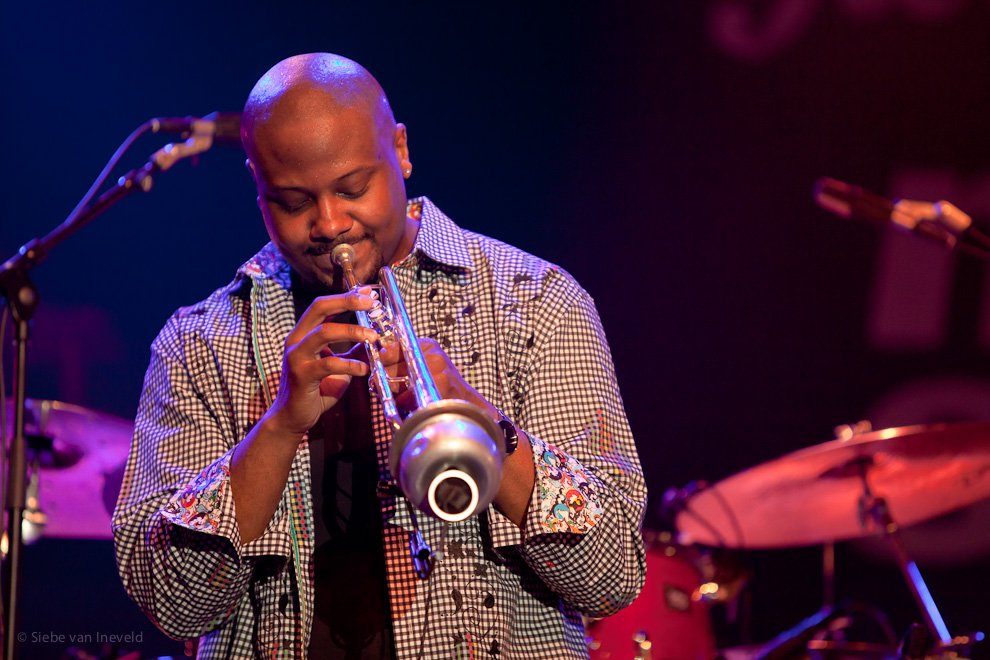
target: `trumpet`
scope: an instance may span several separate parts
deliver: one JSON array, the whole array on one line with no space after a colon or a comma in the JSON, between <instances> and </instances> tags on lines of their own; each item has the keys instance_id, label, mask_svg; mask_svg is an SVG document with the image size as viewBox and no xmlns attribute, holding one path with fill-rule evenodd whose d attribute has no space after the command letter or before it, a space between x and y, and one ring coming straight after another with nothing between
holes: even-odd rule
<instances>
[{"instance_id":1,"label":"trumpet","mask_svg":"<svg viewBox=\"0 0 990 660\"><path fill-rule=\"evenodd\" d=\"M500 428L480 407L464 400L442 399L433 380L404 305L392 270L386 266L378 271L378 285L372 285L373 306L370 311L356 311L358 323L378 333L378 341L365 343L371 369L369 386L377 395L392 431L392 441L389 453L389 467L392 477L408 500L420 510L448 522L464 520L485 510L494 499L500 487L505 441ZM409 376L402 378L389 377L378 353L393 342L401 346ZM332 250L332 259L342 270L346 285L350 290L361 286L353 272L354 248L348 244L339 244ZM392 384L404 384L414 391L416 408L404 416L400 413L392 393Z\"/></svg>"}]
</instances>

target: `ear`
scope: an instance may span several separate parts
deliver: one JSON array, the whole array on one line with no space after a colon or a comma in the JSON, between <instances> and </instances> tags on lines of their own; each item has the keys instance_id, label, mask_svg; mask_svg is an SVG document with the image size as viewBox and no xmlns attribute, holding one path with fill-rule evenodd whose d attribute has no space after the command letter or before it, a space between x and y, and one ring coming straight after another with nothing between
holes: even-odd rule
<instances>
[{"instance_id":1,"label":"ear","mask_svg":"<svg viewBox=\"0 0 990 660\"><path fill-rule=\"evenodd\" d=\"M245 165L249 172L253 180L258 191L258 195L256 198L256 202L259 208L262 208L262 200L256 171L255 167L249 158L245 160Z\"/></svg>"},{"instance_id":2,"label":"ear","mask_svg":"<svg viewBox=\"0 0 990 660\"><path fill-rule=\"evenodd\" d=\"M397 123L394 138L394 147L396 155L396 159L405 179L411 175L412 166L409 155L407 129L403 123Z\"/></svg>"}]
</instances>

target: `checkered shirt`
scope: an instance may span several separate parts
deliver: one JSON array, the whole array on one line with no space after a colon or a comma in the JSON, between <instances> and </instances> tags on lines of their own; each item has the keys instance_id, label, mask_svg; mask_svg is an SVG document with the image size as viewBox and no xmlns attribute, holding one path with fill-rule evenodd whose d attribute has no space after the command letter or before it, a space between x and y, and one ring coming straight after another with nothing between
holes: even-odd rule
<instances>
[{"instance_id":1,"label":"checkered shirt","mask_svg":"<svg viewBox=\"0 0 990 660\"><path fill-rule=\"evenodd\" d=\"M641 526L647 492L617 386L609 349L592 299L564 270L501 242L459 228L425 197L410 202L409 213L422 222L411 254L392 268L417 335L437 339L466 380L525 432L532 444L537 479L522 531L492 506L479 516L447 525L425 514L417 515L420 532L436 553L435 567L427 580L414 576L408 538L415 525L403 498L382 500L383 532L397 658L563 659L587 657L581 613L603 617L630 603L642 587L645 571ZM308 438L299 445L280 504L262 537L243 545L240 540L228 481L231 451L261 417L277 392L284 340L296 322L287 263L270 243L239 269L234 281L197 305L176 311L155 340L137 415L135 434L113 523L117 563L126 590L146 614L168 634L177 638L200 637L199 658L305 658L313 613L313 519ZM376 401L372 409L381 474L386 477L389 434Z\"/></svg>"}]
</instances>

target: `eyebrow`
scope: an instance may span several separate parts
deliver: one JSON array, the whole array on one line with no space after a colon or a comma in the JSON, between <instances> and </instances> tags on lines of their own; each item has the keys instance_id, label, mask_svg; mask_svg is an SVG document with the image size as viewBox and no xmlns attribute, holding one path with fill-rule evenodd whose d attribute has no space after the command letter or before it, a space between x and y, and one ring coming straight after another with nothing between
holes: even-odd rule
<instances>
[{"instance_id":1,"label":"eyebrow","mask_svg":"<svg viewBox=\"0 0 990 660\"><path fill-rule=\"evenodd\" d=\"M377 168L377 164L358 166L350 171L334 179L334 183L342 182L348 179L368 172ZM266 185L266 192L272 193L275 192L307 192L304 188L292 186L270 186Z\"/></svg>"}]
</instances>

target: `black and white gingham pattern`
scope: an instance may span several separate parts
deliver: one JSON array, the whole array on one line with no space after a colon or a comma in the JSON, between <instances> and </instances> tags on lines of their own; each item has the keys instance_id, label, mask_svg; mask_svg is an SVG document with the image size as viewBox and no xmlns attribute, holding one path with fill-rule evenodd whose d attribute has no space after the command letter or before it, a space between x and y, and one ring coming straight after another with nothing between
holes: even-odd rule
<instances>
[{"instance_id":1,"label":"black and white gingham pattern","mask_svg":"<svg viewBox=\"0 0 990 660\"><path fill-rule=\"evenodd\" d=\"M398 658L586 658L580 612L603 615L625 605L637 594L646 573L640 530L646 498L645 486L615 380L610 353L592 300L564 270L498 241L460 229L425 198L410 205L423 220L413 253L394 268L409 313L418 334L438 340L469 382L533 438L535 457L547 443L578 461L604 511L588 533L548 533L541 512L541 501L559 490L559 478L537 461L537 479L524 533L492 507L482 516L448 526L443 539L440 521L418 515L421 532L439 556L430 580L411 579L406 545L412 525L405 503L384 500L393 621ZM241 547L228 488L208 507L216 525L211 531L195 531L165 520L162 507L213 464L229 462L230 451L265 411L264 382L276 388L284 338L295 322L287 266L270 244L243 267L234 281L200 304L176 312L155 341L139 409L134 442L113 524L119 571L128 593L161 628L175 637L203 636L199 658L305 657L312 607L312 510L309 500L309 447L304 441L297 454L282 503L264 536ZM382 456L387 442L383 424L375 424Z\"/></svg>"}]
</instances>

